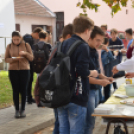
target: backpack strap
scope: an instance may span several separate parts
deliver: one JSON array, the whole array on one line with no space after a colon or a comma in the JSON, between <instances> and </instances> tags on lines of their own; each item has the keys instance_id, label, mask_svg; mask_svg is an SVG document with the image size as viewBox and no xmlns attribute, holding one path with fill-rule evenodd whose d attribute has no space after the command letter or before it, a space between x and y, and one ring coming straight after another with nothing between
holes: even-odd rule
<instances>
[{"instance_id":1,"label":"backpack strap","mask_svg":"<svg viewBox=\"0 0 134 134\"><path fill-rule=\"evenodd\" d=\"M78 40L74 42L70 47L67 53L67 55L71 56L71 55L77 47L81 44L82 44L82 41L80 40Z\"/></svg>"},{"instance_id":2,"label":"backpack strap","mask_svg":"<svg viewBox=\"0 0 134 134\"><path fill-rule=\"evenodd\" d=\"M27 52L27 48L26 43L25 41L25 46Z\"/></svg>"},{"instance_id":3,"label":"backpack strap","mask_svg":"<svg viewBox=\"0 0 134 134\"><path fill-rule=\"evenodd\" d=\"M60 53L61 53L62 47L63 42L61 43L59 43L57 47L57 52Z\"/></svg>"}]
</instances>

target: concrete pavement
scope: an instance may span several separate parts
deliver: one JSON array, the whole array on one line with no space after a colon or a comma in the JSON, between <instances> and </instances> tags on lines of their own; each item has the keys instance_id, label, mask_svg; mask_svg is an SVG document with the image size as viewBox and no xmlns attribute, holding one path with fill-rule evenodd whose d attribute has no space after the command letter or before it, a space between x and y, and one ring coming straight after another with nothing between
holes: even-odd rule
<instances>
[{"instance_id":1,"label":"concrete pavement","mask_svg":"<svg viewBox=\"0 0 134 134\"><path fill-rule=\"evenodd\" d=\"M39 131L51 126L54 124L54 118L53 111L52 109L44 108L37 108L36 104L31 104L33 105L26 105L26 113L27 117L22 119L15 119L14 116L15 111L13 106L8 108L2 109L0 111L0 134L34 134L35 132L39 132ZM123 78L117 80L118 86L126 81L125 80L124 78ZM43 134L49 134L49 132L43 132ZM95 130L96 131L98 132L97 128L99 129L97 124L97 126ZM52 129L51 128L50 133L52 133ZM99 121L100 123L100 120Z\"/></svg>"},{"instance_id":2,"label":"concrete pavement","mask_svg":"<svg viewBox=\"0 0 134 134\"><path fill-rule=\"evenodd\" d=\"M0 134L33 134L38 131L48 127L54 124L54 118L53 111L52 109L44 108L37 108L36 104L31 104L33 105L27 105L26 108L26 113L27 117L22 119L15 119L14 116L15 111L13 105L12 107L0 110Z\"/></svg>"}]
</instances>

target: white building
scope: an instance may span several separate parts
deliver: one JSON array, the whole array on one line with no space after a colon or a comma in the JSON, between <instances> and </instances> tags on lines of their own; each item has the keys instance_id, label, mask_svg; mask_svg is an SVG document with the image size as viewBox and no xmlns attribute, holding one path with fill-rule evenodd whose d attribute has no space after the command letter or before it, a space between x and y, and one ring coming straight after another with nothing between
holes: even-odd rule
<instances>
[{"instance_id":1,"label":"white building","mask_svg":"<svg viewBox=\"0 0 134 134\"><path fill-rule=\"evenodd\" d=\"M32 32L35 27L41 27L45 30L49 30L52 34L52 45L56 40L56 15L49 9L38 0L0 0L0 57L1 55L3 56L5 52L6 45L10 43L11 41L11 35L12 31L16 30L20 31L20 32L22 36L27 33L31 34ZM3 69L3 63L0 63L0 70ZM4 70L5 68L7 66L4 66Z\"/></svg>"},{"instance_id":2,"label":"white building","mask_svg":"<svg viewBox=\"0 0 134 134\"><path fill-rule=\"evenodd\" d=\"M5 48L6 48L6 44L10 44L8 43L11 42L11 38L8 37L11 37L11 32L15 30L15 19L14 8L14 4L13 0L0 0L0 58L4 56ZM1 70L4 66L4 64L2 63L0 63L0 68Z\"/></svg>"},{"instance_id":3,"label":"white building","mask_svg":"<svg viewBox=\"0 0 134 134\"><path fill-rule=\"evenodd\" d=\"M22 35L26 34L27 33L31 33L35 27L41 27L45 30L48 30L52 32L53 36L53 42L57 41L56 40L56 15L49 9L38 0L14 0L15 13L16 29L16 30L20 31Z\"/></svg>"}]
</instances>

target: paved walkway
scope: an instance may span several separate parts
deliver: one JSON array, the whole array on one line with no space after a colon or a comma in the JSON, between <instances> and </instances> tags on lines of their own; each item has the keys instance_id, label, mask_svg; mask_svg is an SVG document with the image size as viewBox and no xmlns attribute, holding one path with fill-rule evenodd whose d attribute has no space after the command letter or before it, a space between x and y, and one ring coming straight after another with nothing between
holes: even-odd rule
<instances>
[{"instance_id":1,"label":"paved walkway","mask_svg":"<svg viewBox=\"0 0 134 134\"><path fill-rule=\"evenodd\" d=\"M12 107L0 110L0 134L33 134L38 131L50 126L53 125L54 119L53 111L52 109L44 108L37 108L36 104L31 104L33 105L27 105L26 108L26 113L27 117L22 119L15 119L14 116L14 109L13 105Z\"/></svg>"},{"instance_id":2,"label":"paved walkway","mask_svg":"<svg viewBox=\"0 0 134 134\"><path fill-rule=\"evenodd\" d=\"M101 118L99 117L97 117L96 120L95 128L93 134L105 134L106 132L106 124L103 124ZM37 134L52 134L53 130L53 126L49 127L43 130L38 132L39 133L34 133ZM134 126L130 127L128 127L129 134L134 134ZM109 130L109 134L114 134L114 125L112 124Z\"/></svg>"}]
</instances>

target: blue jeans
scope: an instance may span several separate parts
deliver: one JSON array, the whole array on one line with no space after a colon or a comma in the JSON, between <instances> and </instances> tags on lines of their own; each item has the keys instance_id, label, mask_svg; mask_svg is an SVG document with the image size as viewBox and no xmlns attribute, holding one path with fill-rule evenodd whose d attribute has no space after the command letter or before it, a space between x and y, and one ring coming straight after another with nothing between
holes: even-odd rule
<instances>
[{"instance_id":1,"label":"blue jeans","mask_svg":"<svg viewBox=\"0 0 134 134\"><path fill-rule=\"evenodd\" d=\"M69 103L68 105L58 108L58 112L59 126L59 132L60 130L59 134L84 134L84 129L86 118L87 108L85 107L83 107L73 103Z\"/></svg>"},{"instance_id":2,"label":"blue jeans","mask_svg":"<svg viewBox=\"0 0 134 134\"><path fill-rule=\"evenodd\" d=\"M57 109L54 109L55 119L55 126L53 132L53 134L59 134L59 124L58 117L58 113Z\"/></svg>"},{"instance_id":3,"label":"blue jeans","mask_svg":"<svg viewBox=\"0 0 134 134\"><path fill-rule=\"evenodd\" d=\"M105 102L104 101L104 96L102 94L102 87L100 85L99 94L99 103Z\"/></svg>"},{"instance_id":4,"label":"blue jeans","mask_svg":"<svg viewBox=\"0 0 134 134\"><path fill-rule=\"evenodd\" d=\"M88 105L87 110L86 122L85 127L84 134L92 134L93 132L94 127L95 123L95 117L92 116L93 113L95 108L96 108L99 103L99 89L97 90L90 90L89 95Z\"/></svg>"}]
</instances>

